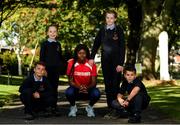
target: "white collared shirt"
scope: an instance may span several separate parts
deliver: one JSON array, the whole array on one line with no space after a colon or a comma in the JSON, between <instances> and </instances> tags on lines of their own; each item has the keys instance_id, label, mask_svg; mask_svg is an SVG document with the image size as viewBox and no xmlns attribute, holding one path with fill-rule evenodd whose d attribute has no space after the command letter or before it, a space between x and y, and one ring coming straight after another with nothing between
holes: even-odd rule
<instances>
[{"instance_id":1,"label":"white collared shirt","mask_svg":"<svg viewBox=\"0 0 180 125\"><path fill-rule=\"evenodd\" d=\"M58 42L56 40L49 38L48 37L48 42Z\"/></svg>"},{"instance_id":2,"label":"white collared shirt","mask_svg":"<svg viewBox=\"0 0 180 125\"><path fill-rule=\"evenodd\" d=\"M37 76L33 75L34 76L34 80L37 82L38 81L42 82L43 81L43 77L42 76L40 80L35 77Z\"/></svg>"},{"instance_id":3,"label":"white collared shirt","mask_svg":"<svg viewBox=\"0 0 180 125\"><path fill-rule=\"evenodd\" d=\"M113 25L106 25L106 29L109 30L107 29L113 30L115 28L115 24L111 24Z\"/></svg>"}]
</instances>

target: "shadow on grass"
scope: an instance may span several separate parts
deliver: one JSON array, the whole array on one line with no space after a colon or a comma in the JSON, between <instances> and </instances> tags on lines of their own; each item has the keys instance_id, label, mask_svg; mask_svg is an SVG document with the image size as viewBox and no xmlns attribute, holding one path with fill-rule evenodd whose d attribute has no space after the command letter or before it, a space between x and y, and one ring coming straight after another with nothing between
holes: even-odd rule
<instances>
[{"instance_id":1,"label":"shadow on grass","mask_svg":"<svg viewBox=\"0 0 180 125\"><path fill-rule=\"evenodd\" d=\"M162 112L166 114L172 118L174 118L178 120L180 119L180 109L179 105L180 97L180 86L158 86L154 87L148 88L148 91L152 99L151 102L151 106L156 108L160 110Z\"/></svg>"}]
</instances>

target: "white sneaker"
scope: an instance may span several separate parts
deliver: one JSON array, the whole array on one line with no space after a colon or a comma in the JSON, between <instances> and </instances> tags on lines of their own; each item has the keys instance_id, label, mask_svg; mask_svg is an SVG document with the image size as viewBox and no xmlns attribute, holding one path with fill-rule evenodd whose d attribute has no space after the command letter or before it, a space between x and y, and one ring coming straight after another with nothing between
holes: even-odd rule
<instances>
[{"instance_id":1,"label":"white sneaker","mask_svg":"<svg viewBox=\"0 0 180 125\"><path fill-rule=\"evenodd\" d=\"M76 104L75 106L71 106L70 109L70 113L69 111L68 117L76 117L77 108Z\"/></svg>"},{"instance_id":2,"label":"white sneaker","mask_svg":"<svg viewBox=\"0 0 180 125\"><path fill-rule=\"evenodd\" d=\"M85 109L87 112L87 116L90 117L95 117L95 114L92 106L88 105Z\"/></svg>"}]
</instances>

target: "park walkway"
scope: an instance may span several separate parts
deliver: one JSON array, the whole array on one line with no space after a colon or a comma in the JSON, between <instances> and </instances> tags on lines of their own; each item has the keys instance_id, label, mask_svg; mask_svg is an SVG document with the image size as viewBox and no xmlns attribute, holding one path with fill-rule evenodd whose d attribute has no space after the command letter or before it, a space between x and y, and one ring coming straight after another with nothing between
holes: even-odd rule
<instances>
[{"instance_id":1,"label":"park walkway","mask_svg":"<svg viewBox=\"0 0 180 125\"><path fill-rule=\"evenodd\" d=\"M101 98L97 104L95 105L95 109L96 117L94 118L89 118L86 116L86 112L84 109L87 104L83 101L78 101L77 106L78 106L78 110L77 117L75 118L68 118L67 115L69 111L69 104L66 99L64 94L63 94L67 86L60 86L59 89L59 100L58 105L61 111L61 116L55 117L43 118L45 117L40 117L37 119L30 121L23 119L23 106L20 102L19 99L15 99L13 102L8 105L4 106L2 110L0 110L0 124L126 124L128 120L128 119L123 118L115 119L103 119L104 114L108 113L107 112L105 97L103 90L103 85L101 85L97 87L101 90L102 94ZM176 122L156 110L150 107L142 113L142 123L145 124L156 124L160 123L162 124L164 123L168 124L176 123Z\"/></svg>"}]
</instances>

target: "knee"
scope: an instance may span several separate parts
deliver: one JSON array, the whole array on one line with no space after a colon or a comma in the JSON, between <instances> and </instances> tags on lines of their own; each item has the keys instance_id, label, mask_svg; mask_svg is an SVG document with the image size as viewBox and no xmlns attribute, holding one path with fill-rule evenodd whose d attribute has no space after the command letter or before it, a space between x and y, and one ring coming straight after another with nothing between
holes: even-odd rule
<instances>
[{"instance_id":1,"label":"knee","mask_svg":"<svg viewBox=\"0 0 180 125\"><path fill-rule=\"evenodd\" d=\"M70 87L66 89L65 93L66 97L70 97L74 96L75 92L75 89L72 87Z\"/></svg>"},{"instance_id":2,"label":"knee","mask_svg":"<svg viewBox=\"0 0 180 125\"><path fill-rule=\"evenodd\" d=\"M93 90L91 92L91 97L94 98L99 99L100 97L100 93L99 89L95 88L93 88Z\"/></svg>"},{"instance_id":3,"label":"knee","mask_svg":"<svg viewBox=\"0 0 180 125\"><path fill-rule=\"evenodd\" d=\"M118 101L119 100L113 100L111 104L112 107L115 108L119 107L120 105Z\"/></svg>"},{"instance_id":4,"label":"knee","mask_svg":"<svg viewBox=\"0 0 180 125\"><path fill-rule=\"evenodd\" d=\"M142 102L143 98L143 95L140 93L139 93L135 96L134 97L132 100L132 101L137 102Z\"/></svg>"},{"instance_id":5,"label":"knee","mask_svg":"<svg viewBox=\"0 0 180 125\"><path fill-rule=\"evenodd\" d=\"M24 89L20 95L20 98L27 98L32 97L33 92L32 91L31 89L26 89L25 91Z\"/></svg>"},{"instance_id":6,"label":"knee","mask_svg":"<svg viewBox=\"0 0 180 125\"><path fill-rule=\"evenodd\" d=\"M25 104L29 102L30 100L31 102L33 98L32 93L28 93L24 92L26 93L22 93L21 92L20 97L21 102Z\"/></svg>"},{"instance_id":7,"label":"knee","mask_svg":"<svg viewBox=\"0 0 180 125\"><path fill-rule=\"evenodd\" d=\"M143 98L143 94L141 93L137 93L135 97L135 99L142 99Z\"/></svg>"}]
</instances>

